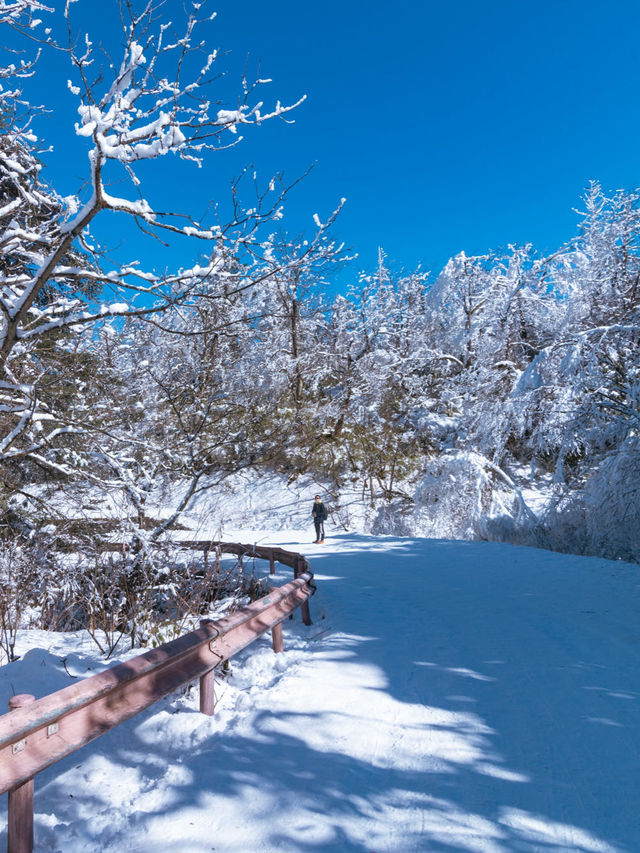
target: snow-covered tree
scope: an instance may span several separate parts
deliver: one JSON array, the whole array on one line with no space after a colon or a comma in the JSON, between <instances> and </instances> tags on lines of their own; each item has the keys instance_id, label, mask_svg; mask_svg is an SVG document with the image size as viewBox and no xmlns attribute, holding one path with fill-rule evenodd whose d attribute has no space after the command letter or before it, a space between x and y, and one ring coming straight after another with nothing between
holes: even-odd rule
<instances>
[{"instance_id":1,"label":"snow-covered tree","mask_svg":"<svg viewBox=\"0 0 640 853\"><path fill-rule=\"evenodd\" d=\"M48 369L34 355L40 341L66 330L73 334L117 317L154 317L174 306L192 304L204 295L209 299L227 299L228 288L219 286L228 271L224 261L231 253L244 256L244 275L233 279L239 289L252 284L251 246L262 223L279 215L283 192L273 181L247 211L241 208L235 191L233 211L226 223L204 223L184 211L166 212L155 209L143 195L143 167L171 156L183 160L186 168L204 166L209 155L228 145L226 139L239 140L238 129L285 115L292 107L279 104L264 113L261 101L252 102L256 86L244 80L234 109L215 109L214 70L217 56L198 35L212 17L205 15L203 3L193 3L184 18L182 30L157 20L156 5L122 3L123 41L120 56L103 59L102 48L95 47L88 34L76 41L69 2L64 11L70 35L68 53L73 77L68 86L78 101L77 135L87 142L89 192L85 198L60 196L40 180L39 144L33 133L28 106L21 120L17 106L25 104L25 96L15 85L24 74L38 73L31 62L5 69L2 76L12 80L13 90L2 89L0 119L5 126L0 152L0 245L4 259L0 271L0 382L2 417L0 452L5 461L28 457L61 470L69 470L68 460L56 458L51 449L59 437L77 429L54 405L45 405L39 390ZM201 243L205 262L164 272L143 268L134 257L123 263L113 262L90 231L95 219L107 211L122 218L122 227L138 228L159 238L178 235ZM0 24L7 26L34 26L33 13L46 7L36 2L4 2L0 8ZM109 183L125 175L131 192L112 195Z\"/></svg>"}]
</instances>

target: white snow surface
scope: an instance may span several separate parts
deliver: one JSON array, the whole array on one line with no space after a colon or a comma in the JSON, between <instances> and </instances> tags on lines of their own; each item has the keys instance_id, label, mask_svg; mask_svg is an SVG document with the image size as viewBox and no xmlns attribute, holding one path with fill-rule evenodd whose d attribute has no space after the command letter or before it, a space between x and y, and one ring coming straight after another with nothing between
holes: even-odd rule
<instances>
[{"instance_id":1,"label":"white snow surface","mask_svg":"<svg viewBox=\"0 0 640 853\"><path fill-rule=\"evenodd\" d=\"M273 542L308 555L319 587L310 605L314 625L304 627L298 617L284 623L285 652L274 656L266 636L233 660L231 675L217 683L218 704L213 718L199 715L197 689L172 696L36 777L35 825L36 851L166 853L331 851L337 853L403 853L429 851L632 853L640 849L638 744L640 740L639 603L640 579L636 565L493 543L378 537L344 533L333 527L325 545L312 545L310 531L237 531L240 541ZM25 631L19 637L20 660L0 669L0 702L21 691L43 695L104 668L87 636ZM6 808L0 820L0 847L6 843ZM274 581L283 584L291 575L283 568Z\"/></svg>"}]
</instances>

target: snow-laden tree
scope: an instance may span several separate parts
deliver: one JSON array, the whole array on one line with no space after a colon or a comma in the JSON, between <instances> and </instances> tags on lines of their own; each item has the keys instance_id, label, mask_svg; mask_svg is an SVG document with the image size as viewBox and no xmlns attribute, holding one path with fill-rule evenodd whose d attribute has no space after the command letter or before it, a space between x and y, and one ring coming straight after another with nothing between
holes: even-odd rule
<instances>
[{"instance_id":1,"label":"snow-laden tree","mask_svg":"<svg viewBox=\"0 0 640 853\"><path fill-rule=\"evenodd\" d=\"M530 461L526 437L528 426L522 417L523 405L518 393L521 377L540 352L553 340L565 311L562 302L549 285L549 259L536 256L531 246L517 247L510 246L507 254L493 258L488 278L484 304L476 322L482 327L474 363L456 376L455 386L464 396L464 408L468 421L466 432L471 445L475 450L486 454L493 464L500 465L508 455L517 460Z\"/></svg>"},{"instance_id":2,"label":"snow-laden tree","mask_svg":"<svg viewBox=\"0 0 640 853\"><path fill-rule=\"evenodd\" d=\"M412 360L417 344L416 329L421 326L421 301L424 290L424 277L420 274L404 276L397 282L385 264L384 254L380 252L378 266L374 274L360 276L357 286L351 288L346 296L337 298L333 306L322 357L326 358L324 392L313 420L317 423L317 462L325 465L331 479L337 484L348 481L366 483L366 492L371 496L378 488L389 496L415 462L416 452L421 452L423 439L410 425L415 367Z\"/></svg>"},{"instance_id":3,"label":"snow-laden tree","mask_svg":"<svg viewBox=\"0 0 640 853\"><path fill-rule=\"evenodd\" d=\"M103 327L100 334L84 338L85 357L95 360L95 388L78 381L78 393L69 406L79 425L91 390L95 392L91 407L93 426L87 426L65 445L65 452L90 461L75 489L80 503L88 504L87 485L96 511L107 503L118 505L118 516L126 523L123 532L137 551L160 539L202 491L216 487L228 476L247 467L278 463L287 458L286 468L290 471L308 435L302 435L308 418L298 419L293 379L297 365L311 368L304 379L313 391L317 378L312 371L317 334L310 340L311 323L327 322L286 287L290 280L302 289L308 275L338 261L341 249L326 237L330 223L320 224L315 238L282 244L281 239L263 241L260 246L263 257L256 287L242 287L246 277L243 264L231 255L206 284L211 294L203 292L195 303L180 306L152 324L143 317L127 317L122 328L112 323ZM292 302L299 314L292 317L288 310ZM315 393L305 391L305 399L315 400Z\"/></svg>"},{"instance_id":4,"label":"snow-laden tree","mask_svg":"<svg viewBox=\"0 0 640 853\"><path fill-rule=\"evenodd\" d=\"M557 482L561 484L598 463L602 456L625 441L628 434L638 428L638 387L640 327L638 280L640 257L638 238L640 223L637 195L618 192L611 198L606 197L598 185L592 185L585 197L585 209L578 237L546 262L537 303L547 305L546 335L541 336L508 399L504 415L512 421L512 435L535 456L546 459L555 472Z\"/></svg>"},{"instance_id":5,"label":"snow-laden tree","mask_svg":"<svg viewBox=\"0 0 640 853\"><path fill-rule=\"evenodd\" d=\"M163 328L143 323L137 318L128 321L121 334L115 331L102 337L103 356L107 350L111 368L123 380L107 389L104 398L110 411L110 423L92 436L91 457L103 480L97 497L99 506L108 497L119 506L121 519L126 519L124 534L130 535L135 548L156 540L175 522L197 492L205 475L209 477L205 487L209 488L230 472L243 467L236 448L245 426L241 399L235 404L229 391L239 370L240 350L236 336L203 325L197 308L190 307L167 318L168 325ZM218 302L225 307L226 319L230 314L228 303Z\"/></svg>"},{"instance_id":6,"label":"snow-laden tree","mask_svg":"<svg viewBox=\"0 0 640 853\"><path fill-rule=\"evenodd\" d=\"M158 20L155 3L121 3L123 29L120 55L106 58L88 34L76 40L69 2L63 9L71 39L66 51L72 68L69 88L79 103L75 133L87 143L87 196L62 198L40 180L39 143L33 134L30 110L19 84L21 76L38 72L36 62L5 68L1 75L13 84L11 91L3 81L0 115L4 130L0 147L0 244L3 260L0 271L0 384L2 413L0 451L5 462L27 457L61 471L70 471L69 460L51 452L60 436L79 429L53 403L45 404L40 389L49 369L36 355L40 342L65 330L72 335L116 317L156 317L173 306L193 304L204 295L209 299L228 299L226 258L235 255L243 257L243 276L233 274L234 288L251 287L253 270L251 245L261 243L257 235L261 223L279 216L283 192L273 180L246 211L240 206L238 187L234 188L232 212L226 222L203 223L185 211L167 212L154 208L144 195L144 173L150 164L175 156L188 168L203 167L212 153L241 139L237 130L285 115L292 107L279 104L266 113L254 95L257 84L243 83L233 109L214 109L216 54L198 34L210 21L202 3L192 3L180 29ZM204 262L163 272L142 266L135 257L124 263L114 262L90 231L95 220L106 211L122 218L122 228L137 228L162 240L178 236L201 243ZM36 2L4 2L0 8L0 25L36 27L33 12L47 8ZM110 193L110 181L127 179L130 192Z\"/></svg>"},{"instance_id":7,"label":"snow-laden tree","mask_svg":"<svg viewBox=\"0 0 640 853\"><path fill-rule=\"evenodd\" d=\"M285 234L272 234L269 250L265 254L273 269L252 292L251 297L255 318L255 328L261 342L258 357L264 361L266 377L271 377L275 394L280 408L291 409L295 419L299 414L306 399L316 399L322 391L323 379L326 373L327 356L322 343L327 307L323 294L331 273L348 260L343 245L335 242L330 235L330 230L343 205L343 199L340 205L324 223L315 215L316 231L311 238L293 238Z\"/></svg>"}]
</instances>

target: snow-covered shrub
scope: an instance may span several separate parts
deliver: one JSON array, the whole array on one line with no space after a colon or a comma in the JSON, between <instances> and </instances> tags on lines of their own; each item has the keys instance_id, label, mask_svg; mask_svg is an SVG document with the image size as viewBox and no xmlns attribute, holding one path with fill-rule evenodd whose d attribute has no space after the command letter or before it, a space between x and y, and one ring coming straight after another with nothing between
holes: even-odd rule
<instances>
[{"instance_id":1,"label":"snow-covered shrub","mask_svg":"<svg viewBox=\"0 0 640 853\"><path fill-rule=\"evenodd\" d=\"M441 538L463 539L494 538L491 527L499 519L513 519L526 515L526 509L518 491L507 475L481 455L467 450L442 454L430 462L416 490L412 528L420 535Z\"/></svg>"},{"instance_id":2,"label":"snow-covered shrub","mask_svg":"<svg viewBox=\"0 0 640 853\"><path fill-rule=\"evenodd\" d=\"M602 556L640 562L640 439L633 435L614 453L606 457L591 475L582 489L571 493L567 498L557 504L546 517L541 543L555 550Z\"/></svg>"},{"instance_id":3,"label":"snow-covered shrub","mask_svg":"<svg viewBox=\"0 0 640 853\"><path fill-rule=\"evenodd\" d=\"M371 525L371 533L375 535L390 535L404 537L413 535L411 520L408 516L410 512L410 508L405 500L397 500L389 503L385 503L378 511Z\"/></svg>"},{"instance_id":4,"label":"snow-covered shrub","mask_svg":"<svg viewBox=\"0 0 640 853\"><path fill-rule=\"evenodd\" d=\"M109 657L123 639L132 647L156 647L196 628L201 618L215 618L223 601L225 610L261 597L267 593L263 578L257 577L252 564L247 564L245 571L240 560L221 560L219 552L206 559L174 548L169 541L161 546L132 553L95 553L80 559L74 573L73 603L79 628L85 628L104 656Z\"/></svg>"},{"instance_id":5,"label":"snow-covered shrub","mask_svg":"<svg viewBox=\"0 0 640 853\"><path fill-rule=\"evenodd\" d=\"M103 536L105 524L95 524L92 539L84 528L82 534L74 537L71 524L51 525L49 534L33 529L21 539L12 528L0 529L0 579L0 665L13 661L16 636L18 629L33 628L54 631L85 631L107 659L124 642L133 647L156 647L197 627L201 618L216 618L223 612L261 597L267 593L262 570L251 561L224 559L216 551L206 556L177 548L169 541L154 544L142 543L137 551L104 543Z\"/></svg>"},{"instance_id":6,"label":"snow-covered shrub","mask_svg":"<svg viewBox=\"0 0 640 853\"><path fill-rule=\"evenodd\" d=\"M25 598L21 593L23 579L25 574L26 565L21 550L12 543L3 543L0 552L0 664L15 660L14 649L17 630L20 626L23 610L27 605Z\"/></svg>"},{"instance_id":7,"label":"snow-covered shrub","mask_svg":"<svg viewBox=\"0 0 640 853\"><path fill-rule=\"evenodd\" d=\"M35 539L31 541L10 536L0 542L0 665L15 660L14 649L17 630L24 627L47 627L49 597L48 592L51 579L58 567L55 561L45 548Z\"/></svg>"}]
</instances>

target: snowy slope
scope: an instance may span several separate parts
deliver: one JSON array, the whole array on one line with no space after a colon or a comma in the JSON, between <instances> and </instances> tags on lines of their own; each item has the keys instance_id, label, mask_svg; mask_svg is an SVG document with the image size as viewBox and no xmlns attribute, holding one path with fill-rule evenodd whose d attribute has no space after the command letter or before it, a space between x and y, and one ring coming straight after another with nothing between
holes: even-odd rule
<instances>
[{"instance_id":1,"label":"snowy slope","mask_svg":"<svg viewBox=\"0 0 640 853\"><path fill-rule=\"evenodd\" d=\"M212 720L197 714L197 692L169 699L41 775L36 781L37 851L163 853L318 851L370 853L424 851L546 852L640 851L638 744L640 740L639 603L640 579L637 566L497 544L384 538L337 534L324 547L300 543L300 532L240 537L274 541L310 556L320 587L311 607L314 625L285 622L285 653L274 657L267 638L235 660L232 675L219 685L219 704ZM21 643L36 646L21 660L0 670L0 703L14 691L44 693L100 666L86 638L25 634Z\"/></svg>"}]
</instances>

